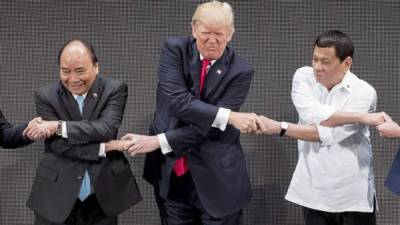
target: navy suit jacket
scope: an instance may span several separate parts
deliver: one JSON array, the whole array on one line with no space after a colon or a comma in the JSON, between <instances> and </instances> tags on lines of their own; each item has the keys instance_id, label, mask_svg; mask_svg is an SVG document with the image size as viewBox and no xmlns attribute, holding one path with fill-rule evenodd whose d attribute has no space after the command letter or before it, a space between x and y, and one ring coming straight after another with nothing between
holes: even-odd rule
<instances>
[{"instance_id":1,"label":"navy suit jacket","mask_svg":"<svg viewBox=\"0 0 400 225\"><path fill-rule=\"evenodd\" d=\"M19 125L14 125L8 122L0 110L0 146L3 148L14 148L21 147L23 146L31 143L31 141L24 136L22 134L24 130L27 126L27 123L26 123Z\"/></svg>"},{"instance_id":2,"label":"navy suit jacket","mask_svg":"<svg viewBox=\"0 0 400 225\"><path fill-rule=\"evenodd\" d=\"M395 193L395 194L400 195L400 149L399 149L394 159L385 182L385 186L390 190Z\"/></svg>"},{"instance_id":3,"label":"navy suit jacket","mask_svg":"<svg viewBox=\"0 0 400 225\"><path fill-rule=\"evenodd\" d=\"M239 139L240 131L229 124L224 132L211 126L220 106L237 112L247 96L254 71L251 66L238 56L232 48L228 47L224 51L223 56L214 63L207 74L204 89L201 95L199 88L201 64L199 53L196 46L196 40L190 37L175 37L167 39L162 45L159 69L159 81L157 91L157 103L153 121L150 128L151 134L165 133L173 152L163 155L159 150L146 155L144 174L144 178L151 183L157 185L160 189L160 194L164 199L168 195L170 176L175 160L183 155L188 157L190 171L199 197L203 205L209 214L214 217L222 217L238 211L248 202L251 196L250 184L243 152Z\"/></svg>"},{"instance_id":4,"label":"navy suit jacket","mask_svg":"<svg viewBox=\"0 0 400 225\"><path fill-rule=\"evenodd\" d=\"M108 152L105 158L99 156L100 143L115 139L122 120L127 98L127 85L119 81L98 77L87 94L81 117L77 103L72 94L63 86L60 81L41 88L35 93L35 98L37 114L45 120L61 120L66 121L68 139L63 138L56 135L45 141L45 149L43 157L39 163L29 199L27 205L38 214L56 223L61 223L68 217L77 199L85 170L87 170L98 202L105 214L109 216L115 216L140 201L141 197L129 163L122 152L116 151Z\"/></svg>"}]
</instances>

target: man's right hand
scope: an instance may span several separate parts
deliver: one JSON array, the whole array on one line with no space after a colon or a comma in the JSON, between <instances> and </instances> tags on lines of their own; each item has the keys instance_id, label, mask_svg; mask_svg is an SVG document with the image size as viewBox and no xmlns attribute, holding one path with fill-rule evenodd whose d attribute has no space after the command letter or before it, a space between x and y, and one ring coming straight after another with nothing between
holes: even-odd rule
<instances>
[{"instance_id":1,"label":"man's right hand","mask_svg":"<svg viewBox=\"0 0 400 225\"><path fill-rule=\"evenodd\" d=\"M386 122L387 121L391 120L391 117L384 112L378 112L376 113L364 113L366 114L361 117L361 123L367 125L373 126L377 126Z\"/></svg>"},{"instance_id":2,"label":"man's right hand","mask_svg":"<svg viewBox=\"0 0 400 225\"><path fill-rule=\"evenodd\" d=\"M36 117L29 122L27 128L23 131L23 135L27 136L30 140L34 141L43 140L52 136L54 133L57 127L57 121L45 121L40 117Z\"/></svg>"},{"instance_id":3,"label":"man's right hand","mask_svg":"<svg viewBox=\"0 0 400 225\"><path fill-rule=\"evenodd\" d=\"M134 140L124 139L120 139L122 140L112 140L105 143L105 152L116 151L127 151L130 147L134 145Z\"/></svg>"},{"instance_id":4,"label":"man's right hand","mask_svg":"<svg viewBox=\"0 0 400 225\"><path fill-rule=\"evenodd\" d=\"M257 131L258 129L257 122L258 116L254 113L245 113L235 112L231 111L229 116L228 123L239 129L241 133L253 133Z\"/></svg>"}]
</instances>

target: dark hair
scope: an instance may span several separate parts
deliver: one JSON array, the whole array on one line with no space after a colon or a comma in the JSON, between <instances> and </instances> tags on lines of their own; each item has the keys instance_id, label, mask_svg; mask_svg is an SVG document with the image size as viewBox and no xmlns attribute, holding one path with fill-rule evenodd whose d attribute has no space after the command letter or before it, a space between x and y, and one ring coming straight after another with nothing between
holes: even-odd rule
<instances>
[{"instance_id":1,"label":"dark hair","mask_svg":"<svg viewBox=\"0 0 400 225\"><path fill-rule=\"evenodd\" d=\"M74 38L65 43L61 49L60 50L58 54L58 62L60 65L60 61L61 55L64 49L71 43L75 41L79 42L84 45L91 55L92 63L95 64L96 64L98 60L93 47L90 43L82 39L76 38Z\"/></svg>"},{"instance_id":2,"label":"dark hair","mask_svg":"<svg viewBox=\"0 0 400 225\"><path fill-rule=\"evenodd\" d=\"M320 34L315 41L314 46L315 48L315 46L323 48L330 47L334 47L336 52L336 57L340 59L341 62L347 58L348 56L353 57L354 51L354 47L352 42L348 36L342 32L338 30L330 30Z\"/></svg>"}]
</instances>

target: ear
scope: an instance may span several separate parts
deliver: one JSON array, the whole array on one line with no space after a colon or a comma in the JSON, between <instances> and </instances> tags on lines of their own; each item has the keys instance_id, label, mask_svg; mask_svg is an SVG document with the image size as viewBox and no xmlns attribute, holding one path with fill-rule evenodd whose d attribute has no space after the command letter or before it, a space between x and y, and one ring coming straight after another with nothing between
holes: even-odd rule
<instances>
[{"instance_id":1,"label":"ear","mask_svg":"<svg viewBox=\"0 0 400 225\"><path fill-rule=\"evenodd\" d=\"M230 42L232 38L234 31L235 30L230 31L232 30L228 29L229 31L228 30L229 34L227 41Z\"/></svg>"},{"instance_id":2,"label":"ear","mask_svg":"<svg viewBox=\"0 0 400 225\"><path fill-rule=\"evenodd\" d=\"M191 24L192 29L192 33L193 37L197 39L197 37L198 29L196 24L194 20Z\"/></svg>"},{"instance_id":3,"label":"ear","mask_svg":"<svg viewBox=\"0 0 400 225\"><path fill-rule=\"evenodd\" d=\"M99 74L99 66L97 62L94 66L95 68L96 74Z\"/></svg>"},{"instance_id":4,"label":"ear","mask_svg":"<svg viewBox=\"0 0 400 225\"><path fill-rule=\"evenodd\" d=\"M349 70L352 64L352 59L349 55L344 61L344 63L346 67L347 70Z\"/></svg>"}]
</instances>

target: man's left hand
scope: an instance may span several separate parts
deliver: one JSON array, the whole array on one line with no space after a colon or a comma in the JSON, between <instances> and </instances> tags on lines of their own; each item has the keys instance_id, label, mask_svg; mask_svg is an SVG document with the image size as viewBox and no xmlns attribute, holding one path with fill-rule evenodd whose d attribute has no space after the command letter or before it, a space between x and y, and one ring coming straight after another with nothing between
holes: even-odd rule
<instances>
[{"instance_id":1,"label":"man's left hand","mask_svg":"<svg viewBox=\"0 0 400 225\"><path fill-rule=\"evenodd\" d=\"M151 152L156 150L160 148L160 145L157 136L150 136L144 135L132 134L128 133L121 138L121 140L132 140L134 144L127 150L128 152L131 156L135 156L137 154L143 154Z\"/></svg>"}]
</instances>

